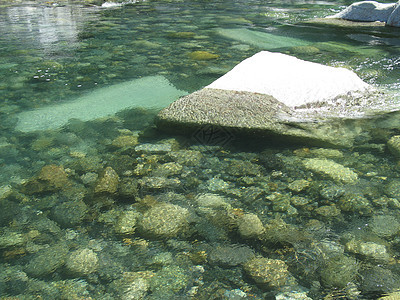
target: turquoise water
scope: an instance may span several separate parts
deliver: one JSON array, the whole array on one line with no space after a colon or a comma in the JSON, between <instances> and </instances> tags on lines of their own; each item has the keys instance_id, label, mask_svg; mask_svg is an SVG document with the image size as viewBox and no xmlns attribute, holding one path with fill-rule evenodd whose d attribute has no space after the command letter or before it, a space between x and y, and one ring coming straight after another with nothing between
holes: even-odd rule
<instances>
[{"instance_id":1,"label":"turquoise water","mask_svg":"<svg viewBox=\"0 0 400 300\"><path fill-rule=\"evenodd\" d=\"M332 14L351 3L347 1L253 1L149 1L106 7L73 3L31 2L0 3L0 267L0 298L9 299L294 299L373 299L400 290L400 188L398 154L399 115L393 112L356 123L343 122L342 127L352 127L357 134L353 148L339 149L320 148L302 144L288 145L242 136L230 129L205 127L188 137L168 135L155 129L153 118L160 109L180 96L200 89L224 74L244 59L262 50L281 52L319 63L350 68L365 81L389 93L395 108L398 102L400 30L376 25L349 27L314 21Z\"/></svg>"}]
</instances>

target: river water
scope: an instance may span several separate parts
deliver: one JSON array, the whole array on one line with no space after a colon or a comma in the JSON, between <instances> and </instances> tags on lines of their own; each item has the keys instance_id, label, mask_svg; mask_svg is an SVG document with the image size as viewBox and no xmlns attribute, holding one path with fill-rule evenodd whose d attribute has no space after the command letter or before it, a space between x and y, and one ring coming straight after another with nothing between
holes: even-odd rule
<instances>
[{"instance_id":1,"label":"river water","mask_svg":"<svg viewBox=\"0 0 400 300\"><path fill-rule=\"evenodd\" d=\"M150 1L99 4L59 2L0 2L0 299L375 299L400 291L400 166L398 160L400 118L396 112L400 79L400 30L378 24L334 25L314 20L334 14L349 5L350 1L228 1L222 0ZM386 113L357 124L358 133L352 148L332 149L299 143L289 145L240 136L228 129L205 127L191 136L174 136L159 132L152 122L156 113L180 96L199 90L227 72L241 61L262 50L286 53L305 60L352 69L361 78L390 96L390 106L381 107Z\"/></svg>"}]
</instances>

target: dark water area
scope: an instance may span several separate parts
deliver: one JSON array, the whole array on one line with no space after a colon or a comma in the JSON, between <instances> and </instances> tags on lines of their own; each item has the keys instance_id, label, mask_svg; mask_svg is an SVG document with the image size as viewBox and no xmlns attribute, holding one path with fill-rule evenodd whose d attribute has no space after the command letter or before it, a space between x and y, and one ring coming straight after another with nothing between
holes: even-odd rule
<instances>
[{"instance_id":1,"label":"dark water area","mask_svg":"<svg viewBox=\"0 0 400 300\"><path fill-rule=\"evenodd\" d=\"M375 24L350 27L315 21L338 12L352 2L344 1L152 1L102 4L66 2L0 2L0 299L380 299L397 299L400 288L400 120L398 112L400 69L400 30ZM333 149L323 144L316 146L303 141L289 144L266 137L244 135L232 129L204 126L186 137L159 131L153 122L158 111L181 96L203 88L230 70L238 63L262 50L286 53L305 60L351 69L362 79L390 96L390 105L380 114L367 119L339 122L332 130L350 129L355 140L351 147Z\"/></svg>"}]
</instances>

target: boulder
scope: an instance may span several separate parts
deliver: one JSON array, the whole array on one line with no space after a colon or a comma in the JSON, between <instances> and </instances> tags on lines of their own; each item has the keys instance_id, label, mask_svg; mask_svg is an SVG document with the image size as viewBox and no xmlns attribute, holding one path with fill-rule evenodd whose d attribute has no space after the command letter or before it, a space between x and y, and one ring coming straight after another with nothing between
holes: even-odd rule
<instances>
[{"instance_id":1,"label":"boulder","mask_svg":"<svg viewBox=\"0 0 400 300\"><path fill-rule=\"evenodd\" d=\"M398 27L400 26L400 15L399 2L395 3L381 3L374 1L360 1L352 4L348 7L342 11L327 18L336 18L360 22L375 22L377 21L386 23L386 25Z\"/></svg>"},{"instance_id":2,"label":"boulder","mask_svg":"<svg viewBox=\"0 0 400 300\"><path fill-rule=\"evenodd\" d=\"M374 1L363 1L357 2L352 4L348 7L342 11L328 18L339 18L353 21L357 21L372 22L377 21L386 22L391 14L395 7L396 3L381 3Z\"/></svg>"},{"instance_id":3,"label":"boulder","mask_svg":"<svg viewBox=\"0 0 400 300\"><path fill-rule=\"evenodd\" d=\"M285 54L262 51L236 65L234 69L201 90L181 98L171 104L160 112L157 119L159 128L168 131L192 132L205 125L210 125L238 129L242 131L278 137L290 138L295 141L307 141L320 145L351 146L353 138L359 133L360 128L353 125L347 126L339 119L359 117L365 114L364 108L373 106L370 102L374 101L372 96L377 93L371 86L364 82L354 73L348 69L331 67L298 59Z\"/></svg>"},{"instance_id":4,"label":"boulder","mask_svg":"<svg viewBox=\"0 0 400 300\"><path fill-rule=\"evenodd\" d=\"M394 9L388 18L386 22L386 26L387 25L395 27L400 27L400 2L398 2L395 7Z\"/></svg>"}]
</instances>

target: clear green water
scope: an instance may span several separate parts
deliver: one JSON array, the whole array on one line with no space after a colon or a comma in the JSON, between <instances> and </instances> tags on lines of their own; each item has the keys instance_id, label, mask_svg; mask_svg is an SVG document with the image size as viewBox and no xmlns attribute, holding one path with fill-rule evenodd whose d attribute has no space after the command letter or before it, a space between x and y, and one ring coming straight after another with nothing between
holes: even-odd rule
<instances>
[{"instance_id":1,"label":"clear green water","mask_svg":"<svg viewBox=\"0 0 400 300\"><path fill-rule=\"evenodd\" d=\"M63 128L48 131L22 132L16 130L18 113L76 99L102 88L150 76L162 76L176 88L187 93L200 89L228 71L239 62L263 49L291 54L303 59L352 69L364 80L394 94L396 102L400 76L400 32L398 28L374 27L345 28L307 21L335 13L350 2L300 1L148 1L119 7L105 8L68 3L0 3L0 297L24 299L271 299L288 291L317 299L372 299L400 289L399 257L400 253L400 172L398 161L386 146L387 141L399 132L399 117L395 112L363 123L353 149L330 150L296 145L273 145L222 130L209 137L207 128L191 137L176 137L163 134L154 129L153 118L157 110L136 108L89 122L73 120ZM277 268L258 278L255 273L266 268L249 267L248 262L253 255L285 263L289 271ZM245 214L255 214L265 228L254 235L244 233L251 221L241 221ZM322 174L308 165L322 160L323 165L338 164L339 180L333 173ZM147 219L163 229L163 223L178 224L166 234L157 234L146 226ZM210 60L195 60L191 55L194 51L204 51L216 55ZM347 172L359 179L350 182L339 178ZM112 168L111 177L102 181L106 167ZM209 203L201 202L202 194L213 194ZM157 152L149 149L148 142L164 149ZM178 213L161 203L176 205ZM269 282L267 274L275 274Z\"/></svg>"}]
</instances>

